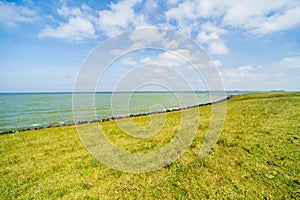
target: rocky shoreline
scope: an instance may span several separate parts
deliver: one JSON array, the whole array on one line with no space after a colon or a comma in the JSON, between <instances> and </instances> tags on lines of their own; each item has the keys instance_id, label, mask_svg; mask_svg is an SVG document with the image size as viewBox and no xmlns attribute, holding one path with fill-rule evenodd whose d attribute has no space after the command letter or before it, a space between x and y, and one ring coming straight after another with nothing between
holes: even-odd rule
<instances>
[{"instance_id":1,"label":"rocky shoreline","mask_svg":"<svg viewBox=\"0 0 300 200\"><path fill-rule=\"evenodd\" d=\"M157 111L145 113L133 114L126 116L121 116L108 118L99 120L85 121L79 121L75 123L66 124L54 125L49 125L45 127L37 127L24 129L18 130L14 130L2 132L0 132L0 135L9 134L18 133L26 131L37 130L51 128L67 126L72 126L81 124L96 123L109 121L114 120L118 120L122 119L135 117L144 116L155 114L165 113L170 112L183 110L187 109L194 108L198 107L211 105L223 102L230 100L233 96L234 95L231 95L221 100L216 101L208 103L194 105L192 106L183 107L179 108L168 109L160 111Z\"/></svg>"}]
</instances>

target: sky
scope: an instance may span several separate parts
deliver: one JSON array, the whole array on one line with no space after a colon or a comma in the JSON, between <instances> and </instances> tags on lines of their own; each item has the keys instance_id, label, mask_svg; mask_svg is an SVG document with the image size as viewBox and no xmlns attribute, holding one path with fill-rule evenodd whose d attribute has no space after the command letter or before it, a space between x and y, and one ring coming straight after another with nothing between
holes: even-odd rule
<instances>
[{"instance_id":1,"label":"sky","mask_svg":"<svg viewBox=\"0 0 300 200\"><path fill-rule=\"evenodd\" d=\"M51 1L40 1L24 0L22 1L0 1L0 92L50 92L73 91L75 83L89 55L100 45L116 37L123 45L122 41L133 40L134 31L144 28L151 28L172 31L194 41L207 55L213 64L206 63L206 67L216 68L221 79L225 90L277 90L300 91L300 0L246 0L242 1L234 0L197 0L191 1L169 0L165 1L143 0L99 1L94 0L82 1L55 0ZM181 56L188 59L192 59L191 54L194 49L190 49L188 55L175 39L167 41L165 37L171 37L167 32L150 29L150 31L140 32L137 38L143 37L144 45L147 38L154 39L161 42L166 41L169 48L138 50L125 54L118 59L114 60L99 80L97 89L101 91L110 91L114 89L118 81L125 80L127 75L131 75L130 81L153 72L159 77L168 79L174 71L190 81L193 90L205 90L205 84L188 63ZM122 34L129 32L128 39L122 40ZM169 47L175 44L176 49ZM204 70L199 66L199 71ZM132 81L126 84L133 84Z\"/></svg>"}]
</instances>

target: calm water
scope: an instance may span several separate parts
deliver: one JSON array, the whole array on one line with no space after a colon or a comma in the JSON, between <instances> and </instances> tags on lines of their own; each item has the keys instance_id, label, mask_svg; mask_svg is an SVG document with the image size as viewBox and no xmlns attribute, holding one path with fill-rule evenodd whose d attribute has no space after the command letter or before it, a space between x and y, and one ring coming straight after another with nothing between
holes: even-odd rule
<instances>
[{"instance_id":1,"label":"calm water","mask_svg":"<svg viewBox=\"0 0 300 200\"><path fill-rule=\"evenodd\" d=\"M11 130L19 130L27 128L41 127L45 127L49 125L55 125L70 124L78 121L73 118L72 93L38 93L28 94L21 93L19 94L0 94L0 132L3 132ZM206 103L222 99L224 98L224 96L216 95L211 95L207 93L195 93L196 98L192 98L194 94L190 93L181 93L177 94L162 92L156 92L146 93L145 92L132 94L126 93L95 93L95 100L93 105L83 103L74 105L74 110L82 115L86 115L90 114L92 109L94 115L85 118L91 120L108 118L114 116L116 116L143 113L180 107L184 107L202 103ZM85 97L79 97L84 101ZM84 96L86 94L80 94Z\"/></svg>"}]
</instances>

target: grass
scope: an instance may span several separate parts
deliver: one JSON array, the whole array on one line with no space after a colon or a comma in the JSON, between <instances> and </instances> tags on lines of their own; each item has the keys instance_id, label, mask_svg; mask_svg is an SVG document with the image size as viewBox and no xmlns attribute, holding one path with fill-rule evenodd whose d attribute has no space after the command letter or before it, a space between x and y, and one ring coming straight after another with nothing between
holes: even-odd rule
<instances>
[{"instance_id":1,"label":"grass","mask_svg":"<svg viewBox=\"0 0 300 200\"><path fill-rule=\"evenodd\" d=\"M200 116L200 122L197 133L189 149L175 162L159 170L145 173L129 173L111 169L101 163L90 154L83 145L76 131L75 127L71 126L44 129L0 136L0 199L7 199L118 199L249 199L300 199L300 93L260 93L236 96L226 103L227 113L223 130L217 143L209 155L204 158L199 158L198 154L210 122L211 106L190 109L183 111L189 114L191 121ZM131 152L148 152L159 149L169 142L175 135L180 123L180 117L185 113L177 112L172 112L165 115L144 116L131 119L141 126L135 134L144 134L150 129L144 128L153 121L157 121L157 127L160 121L167 120L165 124L158 134L148 138L139 138L128 136L117 126L116 121L109 121L100 123L108 138L121 148ZM130 119L117 121L125 126Z\"/></svg>"}]
</instances>

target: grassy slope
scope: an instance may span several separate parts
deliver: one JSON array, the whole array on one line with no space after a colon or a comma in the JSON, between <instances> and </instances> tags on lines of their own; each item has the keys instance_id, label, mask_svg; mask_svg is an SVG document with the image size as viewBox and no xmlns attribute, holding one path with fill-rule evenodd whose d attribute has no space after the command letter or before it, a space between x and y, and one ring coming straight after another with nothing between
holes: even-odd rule
<instances>
[{"instance_id":1,"label":"grassy slope","mask_svg":"<svg viewBox=\"0 0 300 200\"><path fill-rule=\"evenodd\" d=\"M103 165L89 154L82 144L74 127L63 127L24 132L19 134L5 135L0 136L0 185L0 199L19 198L73 198L94 198L109 199L113 198L136 199L152 198L157 199L175 198L179 199L234 198L300 198L300 188L300 97L300 93L265 93L263 94L252 94L237 96L227 102L227 115L224 129L214 150L202 160L197 156L209 124L210 106L200 108L201 121L197 135L190 148L182 157L172 164L158 171L138 174L127 173L111 169ZM114 121L102 123L103 128L109 132L107 136L119 146L129 151L150 151L154 149L158 149L171 139L176 132L180 116L179 112L167 113L167 124L159 134L148 140L133 139L125 135L117 127ZM133 119L140 124L149 124L149 116ZM193 109L184 111L193 113ZM191 120L196 116L191 115Z\"/></svg>"}]
</instances>

